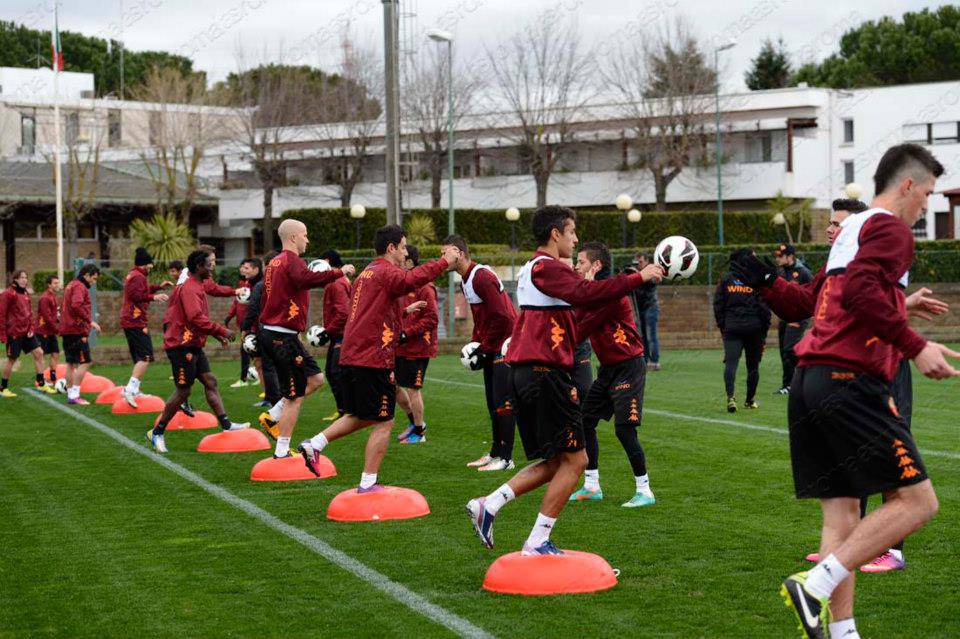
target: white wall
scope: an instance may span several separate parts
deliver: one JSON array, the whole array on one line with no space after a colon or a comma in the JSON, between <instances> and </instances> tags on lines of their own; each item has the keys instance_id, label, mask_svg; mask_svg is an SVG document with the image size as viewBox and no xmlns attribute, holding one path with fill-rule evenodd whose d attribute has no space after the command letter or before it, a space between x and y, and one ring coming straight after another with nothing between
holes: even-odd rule
<instances>
[{"instance_id":1,"label":"white wall","mask_svg":"<svg viewBox=\"0 0 960 639\"><path fill-rule=\"evenodd\" d=\"M52 99L54 95L54 74L51 68L28 69L0 67L0 99L7 101L27 101L37 99ZM94 91L94 75L89 73L61 72L58 89L61 100L79 100L83 91Z\"/></svg>"}]
</instances>

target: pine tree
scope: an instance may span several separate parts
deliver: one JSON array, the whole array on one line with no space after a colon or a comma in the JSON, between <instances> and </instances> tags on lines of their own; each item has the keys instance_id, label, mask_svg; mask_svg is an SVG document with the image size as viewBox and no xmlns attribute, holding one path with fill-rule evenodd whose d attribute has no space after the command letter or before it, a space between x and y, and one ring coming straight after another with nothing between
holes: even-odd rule
<instances>
[{"instance_id":1,"label":"pine tree","mask_svg":"<svg viewBox=\"0 0 960 639\"><path fill-rule=\"evenodd\" d=\"M758 90L782 88L789 85L792 74L791 64L782 39L778 39L776 44L768 38L764 43L758 55L752 61L752 67L745 75L745 83L750 90Z\"/></svg>"}]
</instances>

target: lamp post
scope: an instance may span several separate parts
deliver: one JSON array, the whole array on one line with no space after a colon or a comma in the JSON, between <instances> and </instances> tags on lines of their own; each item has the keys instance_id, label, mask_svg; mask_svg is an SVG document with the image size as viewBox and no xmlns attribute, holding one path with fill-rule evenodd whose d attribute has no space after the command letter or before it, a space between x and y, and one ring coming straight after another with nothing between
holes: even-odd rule
<instances>
[{"instance_id":1,"label":"lamp post","mask_svg":"<svg viewBox=\"0 0 960 639\"><path fill-rule=\"evenodd\" d=\"M724 245L723 205L721 167L722 149L722 140L720 120L720 112L719 91L720 87L719 78L719 53L732 48L737 45L735 40L731 40L724 44L714 49L715 57L715 93L716 119L715 123L716 147L715 160L716 166L717 188L718 232L718 242L720 246Z\"/></svg>"},{"instance_id":2,"label":"lamp post","mask_svg":"<svg viewBox=\"0 0 960 639\"><path fill-rule=\"evenodd\" d=\"M626 217L631 224L631 245L636 246L636 224L640 222L642 215L638 209L632 208L627 212Z\"/></svg>"},{"instance_id":3,"label":"lamp post","mask_svg":"<svg viewBox=\"0 0 960 639\"><path fill-rule=\"evenodd\" d=\"M515 261L517 249L516 238L516 223L520 217L520 211L515 207L510 207L505 212L505 217L511 224L511 280L515 280Z\"/></svg>"},{"instance_id":4,"label":"lamp post","mask_svg":"<svg viewBox=\"0 0 960 639\"><path fill-rule=\"evenodd\" d=\"M350 210L350 217L354 219L355 223L356 250L360 250L360 227L361 221L365 216L366 211L364 206L360 204L354 204Z\"/></svg>"},{"instance_id":5,"label":"lamp post","mask_svg":"<svg viewBox=\"0 0 960 639\"><path fill-rule=\"evenodd\" d=\"M450 32L436 29L427 31L427 36L433 41L439 43L447 43L447 80L448 140L448 234L453 235L455 231L454 187L454 127L452 66L453 60L452 52L453 36ZM455 289L454 274L452 270L449 275L448 292L448 313L447 336L453 338L455 330L455 310L454 305Z\"/></svg>"},{"instance_id":6,"label":"lamp post","mask_svg":"<svg viewBox=\"0 0 960 639\"><path fill-rule=\"evenodd\" d=\"M626 236L626 212L633 207L633 201L630 195L624 193L617 196L615 203L617 208L621 213L620 217L621 233L621 248L626 248L627 243Z\"/></svg>"}]
</instances>

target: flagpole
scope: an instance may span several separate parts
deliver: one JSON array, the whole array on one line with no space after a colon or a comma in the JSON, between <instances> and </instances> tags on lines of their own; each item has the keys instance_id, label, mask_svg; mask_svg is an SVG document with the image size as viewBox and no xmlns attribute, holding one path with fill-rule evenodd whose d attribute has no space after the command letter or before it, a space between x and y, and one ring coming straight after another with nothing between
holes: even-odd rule
<instances>
[{"instance_id":1,"label":"flagpole","mask_svg":"<svg viewBox=\"0 0 960 639\"><path fill-rule=\"evenodd\" d=\"M54 167L55 189L56 225L57 247L57 270L59 281L64 282L63 224L62 180L61 171L61 148L59 94L60 59L59 55L58 4L59 0L54 0L54 6L55 24L52 36L53 44L52 66L54 73Z\"/></svg>"}]
</instances>

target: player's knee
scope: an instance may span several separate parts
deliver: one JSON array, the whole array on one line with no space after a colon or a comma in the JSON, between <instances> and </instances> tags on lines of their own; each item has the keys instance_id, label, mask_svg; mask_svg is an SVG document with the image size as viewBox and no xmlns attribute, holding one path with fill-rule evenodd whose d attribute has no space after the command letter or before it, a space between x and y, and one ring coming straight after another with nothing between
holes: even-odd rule
<instances>
[{"instance_id":1,"label":"player's knee","mask_svg":"<svg viewBox=\"0 0 960 639\"><path fill-rule=\"evenodd\" d=\"M928 480L918 485L916 492L912 500L917 520L919 525L923 525L932 519L937 513L939 509L939 501L930 481Z\"/></svg>"},{"instance_id":2,"label":"player's knee","mask_svg":"<svg viewBox=\"0 0 960 639\"><path fill-rule=\"evenodd\" d=\"M566 460L577 474L581 474L586 470L588 463L588 458L586 450L580 450L575 452L566 454Z\"/></svg>"},{"instance_id":3,"label":"player's knee","mask_svg":"<svg viewBox=\"0 0 960 639\"><path fill-rule=\"evenodd\" d=\"M637 439L637 433L636 426L631 424L615 424L615 433L619 441L623 442L626 441L632 441Z\"/></svg>"}]
</instances>

